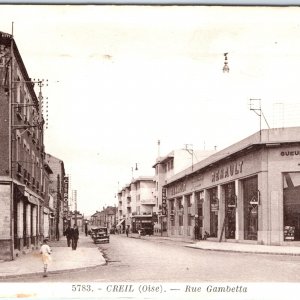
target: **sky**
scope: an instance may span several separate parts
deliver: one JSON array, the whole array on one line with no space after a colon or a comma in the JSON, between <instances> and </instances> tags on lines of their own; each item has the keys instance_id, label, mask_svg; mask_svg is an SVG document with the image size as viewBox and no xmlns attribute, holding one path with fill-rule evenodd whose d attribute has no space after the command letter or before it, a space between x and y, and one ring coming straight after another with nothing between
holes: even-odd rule
<instances>
[{"instance_id":1,"label":"sky","mask_svg":"<svg viewBox=\"0 0 300 300\"><path fill-rule=\"evenodd\" d=\"M262 128L300 126L299 80L300 76L300 7L164 6L144 6L108 5L104 6L46 5L0 5L0 31L12 33L12 23L14 37L30 77L48 80L48 86L43 86L43 97L48 99L48 127L45 131L45 151L64 161L65 169L71 180L71 190L77 190L77 209L86 215L91 215L105 206L117 204L116 193L124 186L134 177L155 175L153 167L158 154L157 140L160 140L160 155L166 155L173 150L184 148L184 144L193 144L193 149L220 150L243 139L259 130L259 118L250 108L250 99L260 99L262 111L267 121L262 123ZM229 73L223 73L224 53L228 53ZM137 164L138 171L132 170Z\"/></svg>"}]
</instances>

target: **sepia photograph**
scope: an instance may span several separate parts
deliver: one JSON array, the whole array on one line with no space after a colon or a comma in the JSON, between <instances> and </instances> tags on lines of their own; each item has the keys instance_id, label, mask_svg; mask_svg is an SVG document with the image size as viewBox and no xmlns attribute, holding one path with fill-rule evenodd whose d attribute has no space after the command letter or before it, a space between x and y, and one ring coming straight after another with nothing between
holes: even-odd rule
<instances>
[{"instance_id":1,"label":"sepia photograph","mask_svg":"<svg viewBox=\"0 0 300 300\"><path fill-rule=\"evenodd\" d=\"M0 4L0 299L183 299L237 300L299 299L300 288L300 6L271 6L187 4L93 4Z\"/></svg>"}]
</instances>

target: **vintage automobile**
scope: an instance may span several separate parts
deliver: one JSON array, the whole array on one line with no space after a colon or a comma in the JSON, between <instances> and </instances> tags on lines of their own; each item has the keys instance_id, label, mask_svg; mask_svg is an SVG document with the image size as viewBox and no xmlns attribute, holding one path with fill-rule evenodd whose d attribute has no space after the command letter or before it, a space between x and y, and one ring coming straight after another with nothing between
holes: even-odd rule
<instances>
[{"instance_id":1,"label":"vintage automobile","mask_svg":"<svg viewBox=\"0 0 300 300\"><path fill-rule=\"evenodd\" d=\"M98 243L104 242L109 243L109 237L108 228L106 227L94 227L96 228L91 228L91 233L90 231L91 237L96 245L97 242Z\"/></svg>"}]
</instances>

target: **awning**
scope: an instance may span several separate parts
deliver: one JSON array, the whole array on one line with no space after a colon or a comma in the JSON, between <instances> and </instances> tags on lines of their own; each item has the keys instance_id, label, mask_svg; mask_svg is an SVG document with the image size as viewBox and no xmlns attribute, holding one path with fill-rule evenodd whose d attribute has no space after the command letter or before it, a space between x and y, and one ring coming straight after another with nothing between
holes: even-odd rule
<instances>
[{"instance_id":1,"label":"awning","mask_svg":"<svg viewBox=\"0 0 300 300\"><path fill-rule=\"evenodd\" d=\"M117 225L117 227L121 225L123 221L124 223L125 219L123 219L120 221L119 222Z\"/></svg>"},{"instance_id":2,"label":"awning","mask_svg":"<svg viewBox=\"0 0 300 300\"><path fill-rule=\"evenodd\" d=\"M20 185L16 184L14 186L14 194L16 199L20 200L24 197L25 197L24 193L25 191L25 186Z\"/></svg>"},{"instance_id":3,"label":"awning","mask_svg":"<svg viewBox=\"0 0 300 300\"><path fill-rule=\"evenodd\" d=\"M38 199L27 192L25 190L25 195L30 203L35 204L33 205L38 205Z\"/></svg>"}]
</instances>

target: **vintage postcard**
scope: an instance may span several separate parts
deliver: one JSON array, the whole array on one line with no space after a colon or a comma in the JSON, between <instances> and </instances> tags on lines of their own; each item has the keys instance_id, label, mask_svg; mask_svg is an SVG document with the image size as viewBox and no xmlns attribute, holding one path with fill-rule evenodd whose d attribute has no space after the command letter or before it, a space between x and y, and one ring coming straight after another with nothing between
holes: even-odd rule
<instances>
[{"instance_id":1,"label":"vintage postcard","mask_svg":"<svg viewBox=\"0 0 300 300\"><path fill-rule=\"evenodd\" d=\"M191 5L103 4L22 5L0 4L0 298L55 299L200 299L223 300L298 299L300 290L300 97L299 88L300 66L300 6Z\"/></svg>"}]
</instances>

